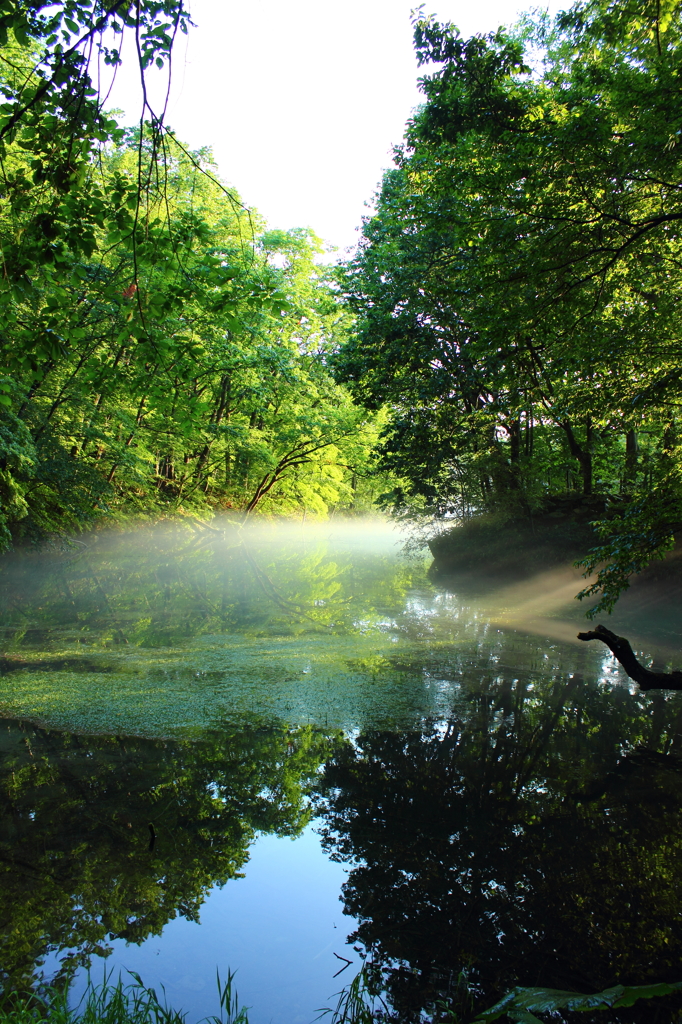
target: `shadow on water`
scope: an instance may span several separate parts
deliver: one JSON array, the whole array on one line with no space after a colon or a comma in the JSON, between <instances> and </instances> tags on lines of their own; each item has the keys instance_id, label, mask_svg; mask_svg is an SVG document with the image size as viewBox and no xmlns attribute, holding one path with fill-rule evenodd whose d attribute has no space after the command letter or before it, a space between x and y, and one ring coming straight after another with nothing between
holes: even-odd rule
<instances>
[{"instance_id":1,"label":"shadow on water","mask_svg":"<svg viewBox=\"0 0 682 1024\"><path fill-rule=\"evenodd\" d=\"M447 723L417 732L363 732L354 743L339 747L325 770L324 844L332 856L353 865L343 892L345 911L360 922L351 938L363 946L397 1021L418 1021L424 1009L440 1020L469 1021L517 985L591 992L613 985L680 980L682 857L679 835L682 824L682 695L646 697L574 679L531 687L508 679L474 689ZM610 1013L609 1021L670 1022L681 1001L674 999ZM437 1006L457 1016L437 1016Z\"/></svg>"},{"instance_id":2,"label":"shadow on water","mask_svg":"<svg viewBox=\"0 0 682 1024\"><path fill-rule=\"evenodd\" d=\"M358 921L353 937L383 981L394 1019L410 1024L441 1002L466 1022L517 984L591 991L614 984L680 980L682 867L682 693L639 694L606 652L576 641L581 610L571 603L576 577L570 568L552 570L520 585L500 582L474 594L462 579L430 583L423 560L403 560L391 532L370 524L359 531L265 529L249 538L165 529L93 538L85 548L8 559L0 583L3 641L0 703L7 718L0 734L0 978L18 987L30 985L45 958L60 956L62 980L118 939L141 944L177 915L195 921L210 889L242 874L257 834L297 835L315 807L328 853L351 867L343 893L345 911ZM676 637L668 618L656 633L660 594L639 621L643 642L665 661ZM673 1010L664 1004L611 1013L612 1021L669 1021Z\"/></svg>"}]
</instances>

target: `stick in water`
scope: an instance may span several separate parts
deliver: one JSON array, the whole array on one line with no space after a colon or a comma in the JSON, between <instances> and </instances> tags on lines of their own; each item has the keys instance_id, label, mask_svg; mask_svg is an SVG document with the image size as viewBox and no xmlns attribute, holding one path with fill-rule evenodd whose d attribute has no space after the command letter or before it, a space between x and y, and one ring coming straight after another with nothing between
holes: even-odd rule
<instances>
[{"instance_id":1,"label":"stick in water","mask_svg":"<svg viewBox=\"0 0 682 1024\"><path fill-rule=\"evenodd\" d=\"M628 640L617 635L602 625L597 625L594 630L579 633L577 638L583 641L600 640L609 648L620 663L629 677L638 683L642 690L661 689L682 690L682 672L676 671L665 673L653 671L643 666L637 659Z\"/></svg>"}]
</instances>

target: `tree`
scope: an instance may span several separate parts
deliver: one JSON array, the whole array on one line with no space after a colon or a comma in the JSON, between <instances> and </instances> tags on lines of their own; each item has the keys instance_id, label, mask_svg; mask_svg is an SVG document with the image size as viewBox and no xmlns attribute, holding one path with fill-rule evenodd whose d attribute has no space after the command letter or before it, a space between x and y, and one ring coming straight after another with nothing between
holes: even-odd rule
<instances>
[{"instance_id":1,"label":"tree","mask_svg":"<svg viewBox=\"0 0 682 1024\"><path fill-rule=\"evenodd\" d=\"M419 16L414 27L419 61L438 63L441 69L421 80L425 98L384 181L375 215L368 220L358 254L348 267L348 295L359 316L359 329L338 356L338 374L366 401L378 403L383 392L393 404L393 416L382 443L382 463L408 479L408 489L396 495L397 503L418 500L440 515L502 510L511 516L544 509L555 495L599 496L607 511L598 529L604 541L586 566L610 563L586 594L602 593L598 608L611 607L631 574L668 549L678 523L679 459L676 442L679 230L677 136L667 117L679 61L681 30L678 9L645 2L634 5L579 4L550 27L544 19L527 20L518 31L462 40L454 28Z\"/></svg>"},{"instance_id":2,"label":"tree","mask_svg":"<svg viewBox=\"0 0 682 1024\"><path fill-rule=\"evenodd\" d=\"M340 344L349 322L331 273L319 264L320 242L310 231L267 232L263 223L220 178L208 150L190 152L163 126L163 112L151 110L144 85L142 118L134 130L124 130L107 114L91 80L96 58L115 68L123 34L131 34L142 78L150 64L168 68L175 35L190 24L181 2L101 6L75 1L55 6L16 5L4 18L8 36L0 45L0 87L6 100L0 132L0 229L5 263L0 289L0 322L4 376L0 381L0 525L4 543L80 527L103 515L234 506L246 515L259 508L325 512L329 506L354 502L356 468L370 466L367 450L376 435L376 424L332 378L326 367L327 352Z\"/></svg>"}]
</instances>

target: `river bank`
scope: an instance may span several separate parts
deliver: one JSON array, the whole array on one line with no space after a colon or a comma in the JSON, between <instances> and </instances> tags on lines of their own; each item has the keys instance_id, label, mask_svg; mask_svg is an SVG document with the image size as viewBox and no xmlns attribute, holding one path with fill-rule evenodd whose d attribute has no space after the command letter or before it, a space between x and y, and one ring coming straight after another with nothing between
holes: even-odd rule
<instances>
[{"instance_id":1,"label":"river bank","mask_svg":"<svg viewBox=\"0 0 682 1024\"><path fill-rule=\"evenodd\" d=\"M539 614L546 630L546 616L554 614L554 604L562 607L562 616L584 619L598 599L594 597L575 603L572 617L567 606L594 577L586 578L579 564L600 541L591 523L604 515L604 505L596 499L554 501L553 507L538 516L506 520L493 516L480 516L446 530L428 542L433 561L427 573L434 584L462 594L479 595L496 588L507 606L518 615L527 607L526 628L532 628L532 620ZM678 543L665 558L654 560L641 574L631 576L629 587L623 592L611 614L600 612L596 618L639 643L650 637L653 628L660 646L659 655L665 658L676 657L682 638L679 624L682 620L682 546Z\"/></svg>"},{"instance_id":2,"label":"river bank","mask_svg":"<svg viewBox=\"0 0 682 1024\"><path fill-rule=\"evenodd\" d=\"M586 556L599 542L591 523L604 515L604 500L589 499L556 499L540 514L509 518L492 514L475 516L441 533L429 541L429 547L434 558L433 573L443 576L462 573L485 574L491 570L498 576L525 578L552 567L574 562Z\"/></svg>"}]
</instances>

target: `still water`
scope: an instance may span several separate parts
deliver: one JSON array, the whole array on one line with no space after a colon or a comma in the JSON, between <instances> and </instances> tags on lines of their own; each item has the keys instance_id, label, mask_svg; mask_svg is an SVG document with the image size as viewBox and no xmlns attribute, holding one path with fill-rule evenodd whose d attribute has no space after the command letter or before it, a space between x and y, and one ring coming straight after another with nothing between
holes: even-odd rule
<instances>
[{"instance_id":1,"label":"still water","mask_svg":"<svg viewBox=\"0 0 682 1024\"><path fill-rule=\"evenodd\" d=\"M678 981L682 934L681 694L638 694L603 647L576 641L583 610L571 599L581 584L571 568L554 569L524 582L438 579L428 573L429 558L402 553L403 538L383 522L235 528L218 523L93 534L67 548L5 557L0 578L2 646L0 693L0 981L23 987L39 976L69 978L77 996L89 966L96 981L104 970L135 970L194 1021L216 1011L215 975L232 969L252 1024L309 1024L368 956L384 980L385 998L407 1021L444 999L466 1020L517 984L593 990L620 982ZM609 624L661 665L675 663L681 639L679 597L650 589L633 590Z\"/></svg>"}]
</instances>

